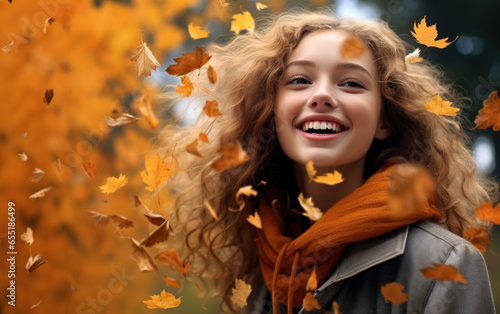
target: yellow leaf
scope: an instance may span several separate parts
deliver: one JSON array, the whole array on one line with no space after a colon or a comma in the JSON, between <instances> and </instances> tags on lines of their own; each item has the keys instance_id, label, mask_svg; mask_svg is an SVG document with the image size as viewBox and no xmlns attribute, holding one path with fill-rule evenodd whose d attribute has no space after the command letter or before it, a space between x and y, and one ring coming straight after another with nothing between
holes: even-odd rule
<instances>
[{"instance_id":1,"label":"yellow leaf","mask_svg":"<svg viewBox=\"0 0 500 314\"><path fill-rule=\"evenodd\" d=\"M246 220L257 228L260 229L262 229L262 224L260 216L257 211L253 214L255 215L249 215L246 219Z\"/></svg>"},{"instance_id":2,"label":"yellow leaf","mask_svg":"<svg viewBox=\"0 0 500 314\"><path fill-rule=\"evenodd\" d=\"M231 29L229 29L237 34L235 35L239 35L241 31L246 30L250 32L253 32L255 28L255 22L251 14L247 11L243 11L243 13L241 14L235 14L232 16Z\"/></svg>"},{"instance_id":3,"label":"yellow leaf","mask_svg":"<svg viewBox=\"0 0 500 314\"><path fill-rule=\"evenodd\" d=\"M106 180L106 184L100 186L100 188L103 194L104 193L109 194L114 192L125 186L127 184L128 180L125 175L121 174L118 178L114 177L108 177Z\"/></svg>"},{"instance_id":4,"label":"yellow leaf","mask_svg":"<svg viewBox=\"0 0 500 314\"><path fill-rule=\"evenodd\" d=\"M352 59L357 58L361 56L365 53L366 49L366 46L362 40L357 37L351 36L345 40L341 46L341 54L342 58L347 59Z\"/></svg>"},{"instance_id":5,"label":"yellow leaf","mask_svg":"<svg viewBox=\"0 0 500 314\"><path fill-rule=\"evenodd\" d=\"M262 10L269 7L267 6L269 5L266 5L260 2L256 2L256 7L258 10Z\"/></svg>"},{"instance_id":6,"label":"yellow leaf","mask_svg":"<svg viewBox=\"0 0 500 314\"><path fill-rule=\"evenodd\" d=\"M317 281L316 269L314 268L307 282L306 287L306 291L313 291L317 289L318 282Z\"/></svg>"},{"instance_id":7,"label":"yellow leaf","mask_svg":"<svg viewBox=\"0 0 500 314\"><path fill-rule=\"evenodd\" d=\"M161 295L156 295L150 296L152 300L143 301L147 306L148 309L165 309L174 308L178 307L181 303L181 299L182 297L177 298L176 299L174 295L163 290L160 294Z\"/></svg>"},{"instance_id":8,"label":"yellow leaf","mask_svg":"<svg viewBox=\"0 0 500 314\"><path fill-rule=\"evenodd\" d=\"M215 211L211 205L206 199L204 202L204 204L205 206L209 212L214 218L217 222L219 219Z\"/></svg>"},{"instance_id":9,"label":"yellow leaf","mask_svg":"<svg viewBox=\"0 0 500 314\"><path fill-rule=\"evenodd\" d=\"M203 155L199 152L198 147L198 139L195 139L185 147L186 151L192 154L201 158L203 158Z\"/></svg>"},{"instance_id":10,"label":"yellow leaf","mask_svg":"<svg viewBox=\"0 0 500 314\"><path fill-rule=\"evenodd\" d=\"M215 117L219 115L222 115L218 108L218 102L216 101L206 101L206 103L203 109L205 113L208 117Z\"/></svg>"},{"instance_id":11,"label":"yellow leaf","mask_svg":"<svg viewBox=\"0 0 500 314\"><path fill-rule=\"evenodd\" d=\"M405 58L405 63L409 64L416 63L423 61L424 59L420 57L420 48L416 48L413 52L408 54Z\"/></svg>"},{"instance_id":12,"label":"yellow leaf","mask_svg":"<svg viewBox=\"0 0 500 314\"><path fill-rule=\"evenodd\" d=\"M407 302L408 296L406 293L402 292L402 289L404 289L404 286L396 282L391 282L381 287L381 292L383 295L385 299L386 303L392 302L394 304L399 304Z\"/></svg>"},{"instance_id":13,"label":"yellow leaf","mask_svg":"<svg viewBox=\"0 0 500 314\"><path fill-rule=\"evenodd\" d=\"M322 309L321 308L318 301L311 292L307 292L303 300L303 306L306 311L311 311L315 309L318 310Z\"/></svg>"},{"instance_id":14,"label":"yellow leaf","mask_svg":"<svg viewBox=\"0 0 500 314\"><path fill-rule=\"evenodd\" d=\"M485 129L492 126L494 131L500 130L500 100L497 91L493 91L486 100L483 101L483 108L479 110L478 114L475 120L476 128L481 129Z\"/></svg>"},{"instance_id":15,"label":"yellow leaf","mask_svg":"<svg viewBox=\"0 0 500 314\"><path fill-rule=\"evenodd\" d=\"M342 179L342 174L335 170L333 173L328 173L322 176L317 176L314 178L313 179L314 182L321 183L329 185L333 185L338 184L344 181L343 177Z\"/></svg>"},{"instance_id":16,"label":"yellow leaf","mask_svg":"<svg viewBox=\"0 0 500 314\"><path fill-rule=\"evenodd\" d=\"M461 109L452 107L451 108L452 102L446 101L442 99L440 95L438 95L433 97L430 101L425 103L425 106L427 110L437 115L456 116L456 113Z\"/></svg>"},{"instance_id":17,"label":"yellow leaf","mask_svg":"<svg viewBox=\"0 0 500 314\"><path fill-rule=\"evenodd\" d=\"M314 207L314 204L312 200L312 197L305 199L302 193L300 193L298 197L299 202L300 204L306 212L302 214L310 219L310 220L315 221L319 220L322 216L323 214L321 210L317 207Z\"/></svg>"},{"instance_id":18,"label":"yellow leaf","mask_svg":"<svg viewBox=\"0 0 500 314\"><path fill-rule=\"evenodd\" d=\"M413 31L410 31L415 38L417 42L426 46L429 47L445 48L456 40L458 36L451 42L446 42L448 39L448 37L444 38L445 39L436 40L438 33L436 28L436 24L427 27L426 19L425 15L419 24L415 20Z\"/></svg>"},{"instance_id":19,"label":"yellow leaf","mask_svg":"<svg viewBox=\"0 0 500 314\"><path fill-rule=\"evenodd\" d=\"M163 252L155 256L155 259L163 262L167 265L171 266L174 270L180 273L184 276L188 273L190 264L188 263L185 267L183 264L180 258L180 257L175 249L171 249L171 250Z\"/></svg>"},{"instance_id":20,"label":"yellow leaf","mask_svg":"<svg viewBox=\"0 0 500 314\"><path fill-rule=\"evenodd\" d=\"M209 140L207 134L203 132L201 132L200 134L199 132L198 139L201 141L207 143L209 143Z\"/></svg>"},{"instance_id":21,"label":"yellow leaf","mask_svg":"<svg viewBox=\"0 0 500 314\"><path fill-rule=\"evenodd\" d=\"M166 70L169 74L179 76L184 75L193 71L199 69L209 61L211 57L208 52L206 48L195 46L194 49L194 53L190 52L186 52L180 57L173 59L178 64L170 65Z\"/></svg>"},{"instance_id":22,"label":"yellow leaf","mask_svg":"<svg viewBox=\"0 0 500 314\"><path fill-rule=\"evenodd\" d=\"M27 243L28 245L28 247L32 245L34 241L33 233L31 228L29 226L26 231L20 235L21 239Z\"/></svg>"},{"instance_id":23,"label":"yellow leaf","mask_svg":"<svg viewBox=\"0 0 500 314\"><path fill-rule=\"evenodd\" d=\"M211 84L215 84L217 80L217 74L215 70L214 70L212 66L209 66L207 73L208 79Z\"/></svg>"},{"instance_id":24,"label":"yellow leaf","mask_svg":"<svg viewBox=\"0 0 500 314\"><path fill-rule=\"evenodd\" d=\"M208 30L204 30L199 26L194 26L193 22L188 25L188 31L190 36L195 40L202 38L207 38L209 35L210 31Z\"/></svg>"},{"instance_id":25,"label":"yellow leaf","mask_svg":"<svg viewBox=\"0 0 500 314\"><path fill-rule=\"evenodd\" d=\"M151 70L156 70L156 66L157 67L161 66L159 62L157 61L152 53L148 47L146 43L143 43L137 47L133 52L130 60L137 62L134 68L138 68L138 76L143 75L146 77L151 75Z\"/></svg>"},{"instance_id":26,"label":"yellow leaf","mask_svg":"<svg viewBox=\"0 0 500 314\"><path fill-rule=\"evenodd\" d=\"M171 168L169 164L162 161L160 152L158 151L156 157L145 156L145 164L146 170L141 171L140 173L144 183L147 184L146 190L151 191L157 190L161 186L169 180L171 173Z\"/></svg>"},{"instance_id":27,"label":"yellow leaf","mask_svg":"<svg viewBox=\"0 0 500 314\"><path fill-rule=\"evenodd\" d=\"M230 298L231 301L236 305L241 308L242 308L247 305L247 299L250 294L252 290L251 286L244 281L240 279L236 279L235 282L235 288L232 288L232 294Z\"/></svg>"},{"instance_id":28,"label":"yellow leaf","mask_svg":"<svg viewBox=\"0 0 500 314\"><path fill-rule=\"evenodd\" d=\"M314 165L312 160L310 160L305 164L307 175L308 173L309 181L311 182L316 175L317 171L314 169Z\"/></svg>"},{"instance_id":29,"label":"yellow leaf","mask_svg":"<svg viewBox=\"0 0 500 314\"><path fill-rule=\"evenodd\" d=\"M28 197L31 199L42 198L46 196L46 193L52 189L52 187L48 187L48 188L43 189L35 193Z\"/></svg>"},{"instance_id":30,"label":"yellow leaf","mask_svg":"<svg viewBox=\"0 0 500 314\"><path fill-rule=\"evenodd\" d=\"M175 92L179 93L180 94L184 96L182 97L189 97L194 89L194 85L189 78L190 77L185 76L181 77L181 81L182 85L177 85L176 88Z\"/></svg>"},{"instance_id":31,"label":"yellow leaf","mask_svg":"<svg viewBox=\"0 0 500 314\"><path fill-rule=\"evenodd\" d=\"M467 282L463 275L453 266L451 265L432 263L435 268L429 267L420 270L425 278L434 279L441 281L454 281L466 284Z\"/></svg>"},{"instance_id":32,"label":"yellow leaf","mask_svg":"<svg viewBox=\"0 0 500 314\"><path fill-rule=\"evenodd\" d=\"M249 155L244 151L239 143L230 143L220 148L218 152L221 154L221 157L213 162L212 167L217 171L222 171L241 164L249 160Z\"/></svg>"}]
</instances>

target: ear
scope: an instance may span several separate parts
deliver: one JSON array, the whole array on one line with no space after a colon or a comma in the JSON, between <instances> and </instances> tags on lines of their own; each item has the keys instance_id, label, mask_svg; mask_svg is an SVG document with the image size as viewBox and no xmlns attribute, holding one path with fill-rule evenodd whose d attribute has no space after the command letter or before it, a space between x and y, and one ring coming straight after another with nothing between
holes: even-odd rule
<instances>
[{"instance_id":1,"label":"ear","mask_svg":"<svg viewBox=\"0 0 500 314\"><path fill-rule=\"evenodd\" d=\"M377 128L375 134L375 138L379 140L381 140L385 139L390 135L391 131L391 129L389 125L382 119L380 119L378 123Z\"/></svg>"}]
</instances>

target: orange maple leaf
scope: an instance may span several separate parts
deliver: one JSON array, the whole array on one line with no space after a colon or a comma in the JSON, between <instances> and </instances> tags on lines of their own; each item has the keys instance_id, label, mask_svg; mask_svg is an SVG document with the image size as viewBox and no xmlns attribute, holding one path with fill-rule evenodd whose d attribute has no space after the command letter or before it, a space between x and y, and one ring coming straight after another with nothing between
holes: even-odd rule
<instances>
[{"instance_id":1,"label":"orange maple leaf","mask_svg":"<svg viewBox=\"0 0 500 314\"><path fill-rule=\"evenodd\" d=\"M171 168L169 164L162 161L160 152L158 151L156 157L145 156L145 165L146 169L140 172L143 182L147 184L146 190L151 191L157 190L161 186L166 182L167 182L171 175Z\"/></svg>"},{"instance_id":2,"label":"orange maple leaf","mask_svg":"<svg viewBox=\"0 0 500 314\"><path fill-rule=\"evenodd\" d=\"M163 278L167 286L173 286L181 288L182 286L182 284L177 280L173 278L167 277L169 276L164 276Z\"/></svg>"},{"instance_id":3,"label":"orange maple leaf","mask_svg":"<svg viewBox=\"0 0 500 314\"><path fill-rule=\"evenodd\" d=\"M365 53L366 49L366 46L362 40L357 37L352 36L348 38L342 43L340 50L342 58L347 59L352 59L357 58L361 56Z\"/></svg>"},{"instance_id":4,"label":"orange maple leaf","mask_svg":"<svg viewBox=\"0 0 500 314\"><path fill-rule=\"evenodd\" d=\"M243 11L242 14L235 14L232 16L231 29L229 29L237 34L235 35L239 35L241 31L246 30L249 32L253 32L255 28L255 22L251 14L247 11Z\"/></svg>"},{"instance_id":5,"label":"orange maple leaf","mask_svg":"<svg viewBox=\"0 0 500 314\"><path fill-rule=\"evenodd\" d=\"M203 132L201 132L200 134L199 132L198 139L201 141L207 143L209 143L209 140L207 134Z\"/></svg>"},{"instance_id":6,"label":"orange maple leaf","mask_svg":"<svg viewBox=\"0 0 500 314\"><path fill-rule=\"evenodd\" d=\"M492 126L494 131L500 130L500 100L497 91L493 91L486 100L483 101L483 108L479 110L478 114L475 120L476 128L481 129L485 129Z\"/></svg>"},{"instance_id":7,"label":"orange maple leaf","mask_svg":"<svg viewBox=\"0 0 500 314\"><path fill-rule=\"evenodd\" d=\"M306 311L311 311L315 309L320 310L321 308L318 301L311 292L307 292L303 300L303 306Z\"/></svg>"},{"instance_id":8,"label":"orange maple leaf","mask_svg":"<svg viewBox=\"0 0 500 314\"><path fill-rule=\"evenodd\" d=\"M218 102L216 101L206 101L206 103L203 109L205 113L208 117L215 117L219 115L222 115L218 108Z\"/></svg>"},{"instance_id":9,"label":"orange maple leaf","mask_svg":"<svg viewBox=\"0 0 500 314\"><path fill-rule=\"evenodd\" d=\"M500 202L494 209L493 207L491 203L492 202L490 202L482 204L479 208L476 209L475 216L481 219L489 221L494 223L495 224L500 224Z\"/></svg>"},{"instance_id":10,"label":"orange maple leaf","mask_svg":"<svg viewBox=\"0 0 500 314\"><path fill-rule=\"evenodd\" d=\"M182 97L189 97L194 89L194 85L189 78L190 77L184 76L182 77L181 78L181 85L177 85L176 88L175 92L179 93L180 94L184 96Z\"/></svg>"},{"instance_id":11,"label":"orange maple leaf","mask_svg":"<svg viewBox=\"0 0 500 314\"><path fill-rule=\"evenodd\" d=\"M210 32L209 30L203 30L202 27L198 26L195 26L194 23L190 23L188 26L188 32L192 39L193 38L195 40L208 37Z\"/></svg>"},{"instance_id":12,"label":"orange maple leaf","mask_svg":"<svg viewBox=\"0 0 500 314\"><path fill-rule=\"evenodd\" d=\"M415 20L413 31L410 31L415 38L418 43L425 45L428 47L436 47L441 49L446 47L455 41L459 37L457 36L452 42L446 42L448 39L448 37L444 38L445 39L436 40L438 33L436 28L436 24L427 27L426 19L425 15L419 24Z\"/></svg>"},{"instance_id":13,"label":"orange maple leaf","mask_svg":"<svg viewBox=\"0 0 500 314\"><path fill-rule=\"evenodd\" d=\"M128 181L127 177L125 175L121 174L118 178L114 177L108 177L106 180L106 184L100 186L101 191L104 193L109 194L114 192L120 189L126 185Z\"/></svg>"},{"instance_id":14,"label":"orange maple leaf","mask_svg":"<svg viewBox=\"0 0 500 314\"><path fill-rule=\"evenodd\" d=\"M467 228L464 233L464 237L468 238L471 243L482 253L486 252L486 245L490 243L490 240L484 228L474 228L470 227L472 228Z\"/></svg>"},{"instance_id":15,"label":"orange maple leaf","mask_svg":"<svg viewBox=\"0 0 500 314\"><path fill-rule=\"evenodd\" d=\"M194 53L190 52L186 52L180 57L173 59L178 64L170 65L166 70L169 74L179 76L184 75L193 71L199 69L209 61L211 57L208 52L206 48L195 46L194 49Z\"/></svg>"},{"instance_id":16,"label":"orange maple leaf","mask_svg":"<svg viewBox=\"0 0 500 314\"><path fill-rule=\"evenodd\" d=\"M402 291L404 288L404 286L396 282L391 282L381 287L381 292L383 295L385 299L386 303L392 302L394 304L400 304L406 302L408 298L408 295Z\"/></svg>"},{"instance_id":17,"label":"orange maple leaf","mask_svg":"<svg viewBox=\"0 0 500 314\"><path fill-rule=\"evenodd\" d=\"M431 279L435 279L441 281L454 281L462 283L467 283L466 279L463 276L454 266L450 265L441 264L433 263L436 268L428 267L421 270L422 274L427 278Z\"/></svg>"},{"instance_id":18,"label":"orange maple leaf","mask_svg":"<svg viewBox=\"0 0 500 314\"><path fill-rule=\"evenodd\" d=\"M329 185L333 185L338 184L344 181L343 177L342 179L342 174L340 173L336 170L335 169L333 173L327 173L324 175L320 176L316 176L313 180L314 182L321 183Z\"/></svg>"},{"instance_id":19,"label":"orange maple leaf","mask_svg":"<svg viewBox=\"0 0 500 314\"><path fill-rule=\"evenodd\" d=\"M446 101L442 99L440 95L435 95L430 101L425 103L425 106L427 110L437 115L456 116L456 113L460 110L459 108L451 107L452 103L453 102Z\"/></svg>"},{"instance_id":20,"label":"orange maple leaf","mask_svg":"<svg viewBox=\"0 0 500 314\"><path fill-rule=\"evenodd\" d=\"M156 259L163 262L167 265L171 266L174 270L180 273L184 276L186 276L186 275L189 270L189 266L190 266L189 262L185 267L183 264L180 258L180 257L175 249L171 249L171 250L160 253L154 257Z\"/></svg>"},{"instance_id":21,"label":"orange maple leaf","mask_svg":"<svg viewBox=\"0 0 500 314\"><path fill-rule=\"evenodd\" d=\"M235 279L235 286L232 290L232 294L230 298L231 301L235 304L241 308L242 308L247 305L247 299L250 294L252 290L252 287L244 281L240 279Z\"/></svg>"},{"instance_id":22,"label":"orange maple leaf","mask_svg":"<svg viewBox=\"0 0 500 314\"><path fill-rule=\"evenodd\" d=\"M241 164L249 160L249 155L244 151L239 143L231 143L221 147L218 152L221 156L219 159L215 160L212 166L216 171L222 171Z\"/></svg>"},{"instance_id":23,"label":"orange maple leaf","mask_svg":"<svg viewBox=\"0 0 500 314\"><path fill-rule=\"evenodd\" d=\"M181 299L182 297L177 298L176 299L174 295L163 290L160 294L161 295L156 295L150 296L152 300L143 301L147 306L148 309L165 309L174 308L178 307L181 303Z\"/></svg>"},{"instance_id":24,"label":"orange maple leaf","mask_svg":"<svg viewBox=\"0 0 500 314\"><path fill-rule=\"evenodd\" d=\"M146 77L151 75L151 70L156 70L156 66L157 67L161 66L152 53L145 42L141 43L133 52L130 60L136 62L135 68L138 68L138 77L142 74Z\"/></svg>"},{"instance_id":25,"label":"orange maple leaf","mask_svg":"<svg viewBox=\"0 0 500 314\"><path fill-rule=\"evenodd\" d=\"M217 74L215 70L214 70L212 66L209 66L207 73L208 79L211 84L215 84L217 80Z\"/></svg>"}]
</instances>

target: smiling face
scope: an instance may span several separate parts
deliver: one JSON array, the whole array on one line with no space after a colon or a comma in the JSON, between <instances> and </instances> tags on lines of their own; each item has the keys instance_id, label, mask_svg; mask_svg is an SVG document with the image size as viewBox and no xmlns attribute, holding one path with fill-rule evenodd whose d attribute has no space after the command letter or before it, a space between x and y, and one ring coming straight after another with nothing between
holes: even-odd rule
<instances>
[{"instance_id":1,"label":"smiling face","mask_svg":"<svg viewBox=\"0 0 500 314\"><path fill-rule=\"evenodd\" d=\"M362 55L356 58L344 59L341 54L341 47L345 40L352 37L346 32L334 30L321 30L306 35L285 61L286 66L283 76L278 84L275 108L276 131L279 142L285 154L296 163L304 164L311 159L316 167L334 167L338 169L348 167L364 167L365 156L374 138L382 139L388 136L390 132L381 120L381 95L377 79L377 65L371 52L367 48Z\"/></svg>"}]
</instances>

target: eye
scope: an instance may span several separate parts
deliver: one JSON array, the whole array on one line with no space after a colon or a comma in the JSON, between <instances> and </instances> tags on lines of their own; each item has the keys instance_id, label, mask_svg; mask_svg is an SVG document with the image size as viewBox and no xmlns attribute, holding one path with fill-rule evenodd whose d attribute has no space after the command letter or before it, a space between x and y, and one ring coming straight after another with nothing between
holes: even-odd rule
<instances>
[{"instance_id":1,"label":"eye","mask_svg":"<svg viewBox=\"0 0 500 314\"><path fill-rule=\"evenodd\" d=\"M353 79L349 79L340 84L342 85L341 86L353 88L360 88L365 89L365 86L359 80Z\"/></svg>"},{"instance_id":2,"label":"eye","mask_svg":"<svg viewBox=\"0 0 500 314\"><path fill-rule=\"evenodd\" d=\"M309 84L310 83L308 79L302 76L293 76L288 80L286 84L289 85L307 84Z\"/></svg>"}]
</instances>

